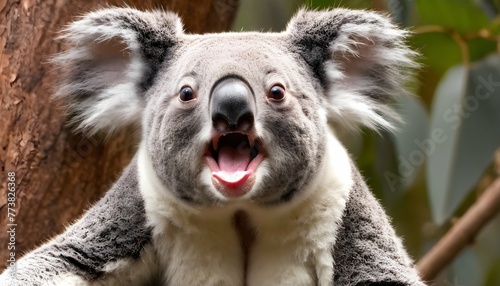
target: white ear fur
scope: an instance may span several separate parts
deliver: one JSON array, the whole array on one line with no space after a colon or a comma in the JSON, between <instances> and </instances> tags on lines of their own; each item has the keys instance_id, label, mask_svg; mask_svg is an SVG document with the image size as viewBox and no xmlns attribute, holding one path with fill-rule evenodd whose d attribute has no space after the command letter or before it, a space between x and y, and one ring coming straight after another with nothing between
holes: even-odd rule
<instances>
[{"instance_id":1,"label":"white ear fur","mask_svg":"<svg viewBox=\"0 0 500 286\"><path fill-rule=\"evenodd\" d=\"M306 35L306 41L313 41L328 48L329 58L324 59L322 66L327 88L328 109L329 121L334 124L336 128L356 129L360 126L366 126L373 129L381 128L388 129L394 129L389 118L396 120L400 118L390 105L397 97L407 94L405 90L405 84L411 76L414 69L419 66L413 61L417 54L406 46L405 42L408 32L398 28L389 21L387 17L374 12L342 9L321 12L311 11L300 11L290 24L288 29L294 34L307 33L312 33L317 35Z\"/></svg>"},{"instance_id":2,"label":"white ear fur","mask_svg":"<svg viewBox=\"0 0 500 286\"><path fill-rule=\"evenodd\" d=\"M142 112L145 105L144 88L145 81L157 71L162 62L162 55L144 43L146 41L164 44L164 50L173 45L176 35L182 33L182 25L179 18L175 14L160 12L142 12L128 8L109 8L90 13L69 25L62 33L60 37L68 46L67 50L54 58L53 62L59 67L62 74L60 83L55 97L66 103L70 117L70 123L79 131L83 131L91 134L101 131L112 132L126 126L133 125L139 126ZM151 59L152 55L156 54L157 58Z\"/></svg>"}]
</instances>

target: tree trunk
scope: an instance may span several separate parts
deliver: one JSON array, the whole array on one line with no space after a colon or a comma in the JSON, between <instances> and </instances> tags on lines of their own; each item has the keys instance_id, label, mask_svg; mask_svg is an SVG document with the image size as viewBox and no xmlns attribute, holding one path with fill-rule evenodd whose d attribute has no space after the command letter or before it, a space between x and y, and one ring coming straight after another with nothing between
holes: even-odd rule
<instances>
[{"instance_id":1,"label":"tree trunk","mask_svg":"<svg viewBox=\"0 0 500 286\"><path fill-rule=\"evenodd\" d=\"M136 140L130 140L131 134L120 134L106 140L105 144L99 139L85 138L74 134L65 126L61 107L50 102L54 80L47 62L51 56L60 51L61 44L54 40L59 30L78 15L104 6L103 1L95 0L80 1L76 0L0 0L0 168L0 263L4 268L11 252L15 253L17 259L26 251L64 230L64 226L76 219L88 205L96 200L112 185L131 158ZM126 5L142 9L158 8L176 11L184 20L186 31L198 33L228 30L235 16L239 0L207 0L203 1L167 0L126 1L120 0L109 0L106 5Z\"/></svg>"}]
</instances>

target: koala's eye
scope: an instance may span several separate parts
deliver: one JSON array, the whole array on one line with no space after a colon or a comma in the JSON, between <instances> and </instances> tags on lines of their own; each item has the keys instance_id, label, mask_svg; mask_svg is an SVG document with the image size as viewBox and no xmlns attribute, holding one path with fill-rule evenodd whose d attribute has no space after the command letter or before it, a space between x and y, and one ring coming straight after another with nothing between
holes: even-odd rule
<instances>
[{"instance_id":1,"label":"koala's eye","mask_svg":"<svg viewBox=\"0 0 500 286\"><path fill-rule=\"evenodd\" d=\"M196 94L192 88L188 86L183 86L185 87L182 87L179 93L179 99L183 102L191 101L192 100L196 98Z\"/></svg>"},{"instance_id":2,"label":"koala's eye","mask_svg":"<svg viewBox=\"0 0 500 286\"><path fill-rule=\"evenodd\" d=\"M274 85L269 91L267 97L269 99L275 101L280 101L284 99L286 93L284 87L281 85Z\"/></svg>"}]
</instances>

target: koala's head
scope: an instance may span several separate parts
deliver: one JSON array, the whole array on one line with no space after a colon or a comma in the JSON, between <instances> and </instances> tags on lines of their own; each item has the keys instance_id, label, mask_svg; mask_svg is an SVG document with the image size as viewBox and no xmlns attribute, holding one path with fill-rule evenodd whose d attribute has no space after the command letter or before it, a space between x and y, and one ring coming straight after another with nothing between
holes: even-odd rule
<instances>
[{"instance_id":1,"label":"koala's head","mask_svg":"<svg viewBox=\"0 0 500 286\"><path fill-rule=\"evenodd\" d=\"M313 181L324 159L328 127L354 129L361 125L373 128L391 128L386 116L395 116L388 104L398 95L403 93L401 86L411 67L413 54L404 44L405 32L395 27L385 17L375 13L342 9L320 12L300 11L291 21L286 30L280 33L230 33L191 35L183 33L181 21L175 14L162 12L144 12L116 8L90 13L68 27L63 36L70 48L55 60L63 68L64 74L58 95L68 101L72 117L80 128L91 132L115 130L128 125L140 125L143 143L156 174L167 190L188 203L203 205L247 199L264 204L273 204L293 199Z\"/></svg>"}]
</instances>

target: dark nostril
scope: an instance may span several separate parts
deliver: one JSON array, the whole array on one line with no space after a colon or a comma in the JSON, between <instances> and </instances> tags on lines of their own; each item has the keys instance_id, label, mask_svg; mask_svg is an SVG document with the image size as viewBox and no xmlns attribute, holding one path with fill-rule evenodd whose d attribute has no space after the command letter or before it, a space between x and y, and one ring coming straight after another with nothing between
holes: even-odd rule
<instances>
[{"instance_id":1,"label":"dark nostril","mask_svg":"<svg viewBox=\"0 0 500 286\"><path fill-rule=\"evenodd\" d=\"M221 132L233 130L244 131L248 131L253 128L254 120L254 115L255 105L253 95L247 84L242 80L235 78L229 78L223 80L216 85L212 93L211 100L211 113L213 126L217 131Z\"/></svg>"},{"instance_id":2,"label":"dark nostril","mask_svg":"<svg viewBox=\"0 0 500 286\"><path fill-rule=\"evenodd\" d=\"M249 131L253 128L254 118L253 114L251 114L249 113L242 116L239 121L237 126L236 127L237 130L244 131Z\"/></svg>"},{"instance_id":3,"label":"dark nostril","mask_svg":"<svg viewBox=\"0 0 500 286\"><path fill-rule=\"evenodd\" d=\"M219 118L213 118L212 120L214 129L220 132L223 132L228 131L231 129L229 124L227 120L221 117L217 117Z\"/></svg>"},{"instance_id":4,"label":"dark nostril","mask_svg":"<svg viewBox=\"0 0 500 286\"><path fill-rule=\"evenodd\" d=\"M254 118L252 114L247 114L240 119L236 125L234 124L229 124L227 119L226 119L221 116L217 116L212 120L213 122L213 128L216 130L220 132L225 132L233 130L244 131L250 131L253 127Z\"/></svg>"}]
</instances>

